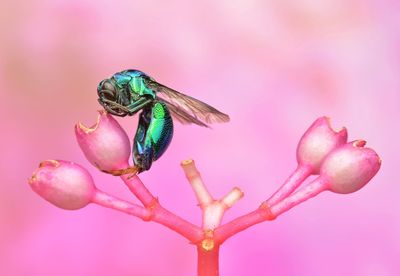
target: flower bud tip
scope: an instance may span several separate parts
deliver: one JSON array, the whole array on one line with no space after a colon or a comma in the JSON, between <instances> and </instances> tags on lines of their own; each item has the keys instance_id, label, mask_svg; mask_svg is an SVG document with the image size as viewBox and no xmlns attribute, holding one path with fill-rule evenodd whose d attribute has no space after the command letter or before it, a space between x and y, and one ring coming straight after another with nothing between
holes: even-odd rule
<instances>
[{"instance_id":1,"label":"flower bud tip","mask_svg":"<svg viewBox=\"0 0 400 276\"><path fill-rule=\"evenodd\" d=\"M345 131L346 131L346 128L344 126L340 127L334 127L332 124L332 120L331 118L327 116L323 116L323 117L320 118L324 120L325 120L328 126L333 132L338 133Z\"/></svg>"},{"instance_id":2,"label":"flower bud tip","mask_svg":"<svg viewBox=\"0 0 400 276\"><path fill-rule=\"evenodd\" d=\"M80 122L79 121L76 125L77 132L79 130L80 130L86 133L87 134L88 134L94 131L97 127L97 125L95 125L91 127L87 127Z\"/></svg>"},{"instance_id":3,"label":"flower bud tip","mask_svg":"<svg viewBox=\"0 0 400 276\"><path fill-rule=\"evenodd\" d=\"M61 164L56 160L44 160L46 161L42 161L39 165L39 169L40 168L47 166L53 167L57 167Z\"/></svg>"},{"instance_id":4,"label":"flower bud tip","mask_svg":"<svg viewBox=\"0 0 400 276\"><path fill-rule=\"evenodd\" d=\"M365 146L366 145L366 141L364 140L357 140L353 142L352 143L353 147L358 147L360 148Z\"/></svg>"},{"instance_id":5,"label":"flower bud tip","mask_svg":"<svg viewBox=\"0 0 400 276\"><path fill-rule=\"evenodd\" d=\"M28 179L28 183L31 185L37 180L36 175L34 172L33 175L29 178Z\"/></svg>"}]
</instances>

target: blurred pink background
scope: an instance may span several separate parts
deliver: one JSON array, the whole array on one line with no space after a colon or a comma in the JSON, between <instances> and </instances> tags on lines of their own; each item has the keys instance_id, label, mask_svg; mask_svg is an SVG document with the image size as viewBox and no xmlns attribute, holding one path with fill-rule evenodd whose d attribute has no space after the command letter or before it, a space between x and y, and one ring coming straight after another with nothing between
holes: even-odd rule
<instances>
[{"instance_id":1,"label":"blurred pink background","mask_svg":"<svg viewBox=\"0 0 400 276\"><path fill-rule=\"evenodd\" d=\"M400 275L399 159L400 71L400 8L397 1L358 0L246 1L19 1L0 1L0 77L1 109L0 260L0 275L144 275L196 275L196 249L178 235L154 223L145 223L135 218L93 205L78 211L66 211L56 208L36 195L26 182L41 160L60 159L76 161L89 169L99 187L116 195L136 202L119 179L101 174L86 161L75 140L73 126L78 120L88 125L94 123L98 108L96 88L99 81L122 69L133 68L143 70L162 83L209 103L232 116L229 124L213 126L213 130L176 124L175 136L168 152L141 178L166 207L193 222L200 223L200 211L179 165L181 159L194 158L212 193L219 198L234 186L240 186L246 195L226 216L225 221L251 210L273 193L295 167L295 151L297 142L308 126L320 115L330 116L335 127L348 126L350 140L364 138L381 156L383 164L379 173L362 191L348 195L324 193L274 220L258 225L228 240L221 249L220 264L221 275ZM137 117L119 119L131 137L135 131Z\"/></svg>"}]
</instances>

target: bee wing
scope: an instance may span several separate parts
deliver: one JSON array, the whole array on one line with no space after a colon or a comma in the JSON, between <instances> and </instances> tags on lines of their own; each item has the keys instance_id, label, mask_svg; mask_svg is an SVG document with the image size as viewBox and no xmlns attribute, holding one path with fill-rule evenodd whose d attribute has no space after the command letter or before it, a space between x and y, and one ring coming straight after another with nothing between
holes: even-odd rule
<instances>
[{"instance_id":1,"label":"bee wing","mask_svg":"<svg viewBox=\"0 0 400 276\"><path fill-rule=\"evenodd\" d=\"M170 106L171 111L184 122L189 123L194 123L203 126L207 123L207 124L228 122L230 119L228 115L223 113L219 111L213 107L201 101L172 89L159 83L152 80L147 80L147 85L155 91L159 93L157 97L164 100L164 102L167 102Z\"/></svg>"},{"instance_id":2,"label":"bee wing","mask_svg":"<svg viewBox=\"0 0 400 276\"><path fill-rule=\"evenodd\" d=\"M173 117L181 123L184 124L196 124L203 127L207 127L208 128L209 126L197 118L191 115L179 107L175 105L164 99L157 97L158 101L163 102L167 107Z\"/></svg>"}]
</instances>

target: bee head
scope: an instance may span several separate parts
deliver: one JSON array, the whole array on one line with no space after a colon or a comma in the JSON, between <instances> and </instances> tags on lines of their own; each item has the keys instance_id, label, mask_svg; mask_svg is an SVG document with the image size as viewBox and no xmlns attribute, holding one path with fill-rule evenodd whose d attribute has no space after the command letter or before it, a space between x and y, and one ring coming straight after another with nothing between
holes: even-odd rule
<instances>
[{"instance_id":1,"label":"bee head","mask_svg":"<svg viewBox=\"0 0 400 276\"><path fill-rule=\"evenodd\" d=\"M122 117L128 115L129 111L126 106L130 104L131 100L130 98L130 94L125 87L121 88L116 84L115 80L111 79L105 79L100 82L98 86L97 91L99 97L98 101L104 108L108 112L114 115L120 116Z\"/></svg>"}]
</instances>

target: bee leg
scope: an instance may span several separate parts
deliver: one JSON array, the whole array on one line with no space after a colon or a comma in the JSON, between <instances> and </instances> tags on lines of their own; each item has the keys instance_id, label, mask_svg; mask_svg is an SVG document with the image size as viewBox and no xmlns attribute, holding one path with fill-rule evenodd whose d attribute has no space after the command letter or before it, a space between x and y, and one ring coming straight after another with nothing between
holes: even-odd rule
<instances>
[{"instance_id":1,"label":"bee leg","mask_svg":"<svg viewBox=\"0 0 400 276\"><path fill-rule=\"evenodd\" d=\"M126 107L128 111L129 114L132 115L136 113L137 112L142 109L153 101L154 100L144 97L143 97L138 100L127 106Z\"/></svg>"},{"instance_id":2,"label":"bee leg","mask_svg":"<svg viewBox=\"0 0 400 276\"><path fill-rule=\"evenodd\" d=\"M138 125L135 136L133 141L132 150L132 156L134 164L139 167L141 171L149 170L152 164L153 160L154 153L154 149L152 141L151 136L149 136L149 127L151 123L152 119L152 113L150 108L144 108L140 114Z\"/></svg>"},{"instance_id":3,"label":"bee leg","mask_svg":"<svg viewBox=\"0 0 400 276\"><path fill-rule=\"evenodd\" d=\"M136 174L140 171L139 167L135 166L131 166L126 168L117 170L101 170L102 172L110 174L114 176L119 176L127 174L132 174L129 178L133 177Z\"/></svg>"},{"instance_id":4,"label":"bee leg","mask_svg":"<svg viewBox=\"0 0 400 276\"><path fill-rule=\"evenodd\" d=\"M131 111L126 107L117 103L106 99L102 99L101 101L99 99L100 104L102 100L102 102L104 102L110 105L110 107L115 107L120 109L128 113Z\"/></svg>"}]
</instances>

